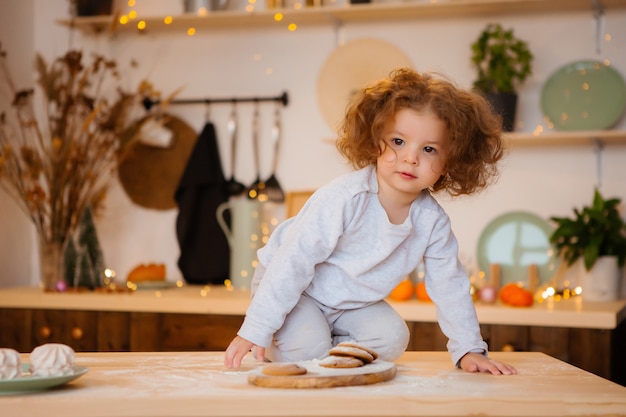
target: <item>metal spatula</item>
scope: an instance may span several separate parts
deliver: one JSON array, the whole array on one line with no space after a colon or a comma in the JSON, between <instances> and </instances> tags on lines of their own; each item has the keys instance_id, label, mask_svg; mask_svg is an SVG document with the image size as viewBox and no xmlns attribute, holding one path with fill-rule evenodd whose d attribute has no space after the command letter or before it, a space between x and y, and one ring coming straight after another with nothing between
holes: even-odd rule
<instances>
[{"instance_id":1,"label":"metal spatula","mask_svg":"<svg viewBox=\"0 0 626 417\"><path fill-rule=\"evenodd\" d=\"M256 179L250 186L247 191L248 198L253 199L258 199L262 201L268 200L264 193L265 183L260 178L259 148L259 128L260 120L258 102L255 102L253 117L252 135L253 143L253 154L256 171Z\"/></svg>"},{"instance_id":2,"label":"metal spatula","mask_svg":"<svg viewBox=\"0 0 626 417\"><path fill-rule=\"evenodd\" d=\"M274 150L273 151L273 158L271 175L265 182L265 189L264 191L267 196L269 201L278 202L283 202L285 199L285 194L275 174L277 169L281 137L280 109L278 105L277 106L275 112L274 122L271 133Z\"/></svg>"},{"instance_id":3,"label":"metal spatula","mask_svg":"<svg viewBox=\"0 0 626 417\"><path fill-rule=\"evenodd\" d=\"M237 114L236 103L233 103L232 110L227 125L231 148L231 176L227 183L227 188L229 195L234 196L243 193L245 189L245 185L235 179L236 156L237 150Z\"/></svg>"}]
</instances>

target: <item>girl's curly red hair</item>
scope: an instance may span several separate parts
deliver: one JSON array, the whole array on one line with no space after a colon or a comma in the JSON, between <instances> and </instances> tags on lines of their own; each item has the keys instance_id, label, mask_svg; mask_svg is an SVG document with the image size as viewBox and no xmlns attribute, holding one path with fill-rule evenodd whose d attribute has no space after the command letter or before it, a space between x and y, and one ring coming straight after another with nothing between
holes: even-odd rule
<instances>
[{"instance_id":1,"label":"girl's curly red hair","mask_svg":"<svg viewBox=\"0 0 626 417\"><path fill-rule=\"evenodd\" d=\"M446 173L431 187L433 192L443 190L452 195L470 194L479 191L491 183L498 175L498 162L503 156L503 146L501 136L501 118L495 114L491 106L484 97L475 92L459 88L447 79L426 73L419 73L409 68L401 68L391 72L389 77L376 82L360 90L353 98L348 106L345 117L340 129L337 144L338 150L350 163L356 169L375 164L378 157L384 149L383 134L386 123L394 117L398 110L408 108L420 112L431 112L445 123L448 135Z\"/></svg>"}]
</instances>

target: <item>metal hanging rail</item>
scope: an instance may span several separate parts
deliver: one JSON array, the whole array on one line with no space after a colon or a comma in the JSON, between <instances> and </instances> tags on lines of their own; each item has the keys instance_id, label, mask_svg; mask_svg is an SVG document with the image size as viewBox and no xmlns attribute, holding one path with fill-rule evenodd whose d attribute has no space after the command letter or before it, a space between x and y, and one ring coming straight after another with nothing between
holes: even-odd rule
<instances>
[{"instance_id":1,"label":"metal hanging rail","mask_svg":"<svg viewBox=\"0 0 626 417\"><path fill-rule=\"evenodd\" d=\"M220 98L187 99L172 100L167 104L205 104L228 103L255 102L265 102L272 101L279 102L286 106L288 105L288 93L283 91L282 95L270 97L242 97ZM155 105L159 104L161 100L153 100L149 98L145 98L143 101L143 105L146 110L150 110Z\"/></svg>"}]
</instances>

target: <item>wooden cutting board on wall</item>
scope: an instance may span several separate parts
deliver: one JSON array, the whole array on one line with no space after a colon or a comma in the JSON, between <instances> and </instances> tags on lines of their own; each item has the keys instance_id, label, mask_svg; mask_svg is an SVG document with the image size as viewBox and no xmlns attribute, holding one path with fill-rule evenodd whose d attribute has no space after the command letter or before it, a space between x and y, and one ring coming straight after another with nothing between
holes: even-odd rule
<instances>
[{"instance_id":1,"label":"wooden cutting board on wall","mask_svg":"<svg viewBox=\"0 0 626 417\"><path fill-rule=\"evenodd\" d=\"M302 375L290 376L283 376L267 375L262 372L262 366L250 372L248 376L248 382L253 385L270 388L325 388L364 385L374 384L391 380L396 376L397 370L395 363L378 360L370 364L355 368L325 368L318 365L318 361L309 361L297 362L297 364L307 369L307 373Z\"/></svg>"}]
</instances>

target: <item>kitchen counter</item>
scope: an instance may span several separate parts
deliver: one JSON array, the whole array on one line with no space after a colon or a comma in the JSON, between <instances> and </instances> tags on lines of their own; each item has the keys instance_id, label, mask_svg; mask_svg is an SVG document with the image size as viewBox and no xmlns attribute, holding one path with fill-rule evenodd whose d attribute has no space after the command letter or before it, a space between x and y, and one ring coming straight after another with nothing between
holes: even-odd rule
<instances>
[{"instance_id":1,"label":"kitchen counter","mask_svg":"<svg viewBox=\"0 0 626 417\"><path fill-rule=\"evenodd\" d=\"M143 312L166 313L213 314L243 316L248 305L250 295L248 291L231 289L221 286L184 286L157 290L140 290L129 293L103 293L93 292L71 293L45 293L37 288L12 288L0 289L0 308L23 308ZM600 329L615 329L626 317L626 300L599 303L585 302L579 296L569 300L557 302L545 302L529 308L516 308L499 304L489 305L477 303L476 308L480 324L495 324ZM413 300L402 302L390 302L406 321L436 322L436 309L432 303Z\"/></svg>"},{"instance_id":2,"label":"kitchen counter","mask_svg":"<svg viewBox=\"0 0 626 417\"><path fill-rule=\"evenodd\" d=\"M29 352L40 344L56 342L70 345L78 352L149 352L224 351L241 326L250 297L249 291L235 290L220 286L184 286L119 293L89 292L44 293L37 288L0 289L0 346L13 348L21 352ZM498 304L492 305L476 304L482 335L492 351L542 352L600 376L626 386L626 319L626 300L606 303L591 303L576 298L565 301L537 304L529 308L517 308ZM436 320L436 310L433 303L414 300L390 303L407 322L411 335L407 351L445 351L448 340L442 333Z\"/></svg>"},{"instance_id":3,"label":"kitchen counter","mask_svg":"<svg viewBox=\"0 0 626 417\"><path fill-rule=\"evenodd\" d=\"M218 352L188 353L77 353L76 364L88 367L88 372L78 379L58 388L40 392L0 396L0 409L3 417L36 416L60 417L213 416L449 416L483 415L488 416L525 416L626 415L626 388L541 353L492 353L493 358L511 363L518 369L518 375L503 376L469 373L454 368L446 352L407 352L397 361L398 373L393 380L379 384L349 387L310 389L280 389L259 387L248 384L247 374L260 365L248 356L239 370L229 370L222 365L223 354Z\"/></svg>"}]
</instances>

